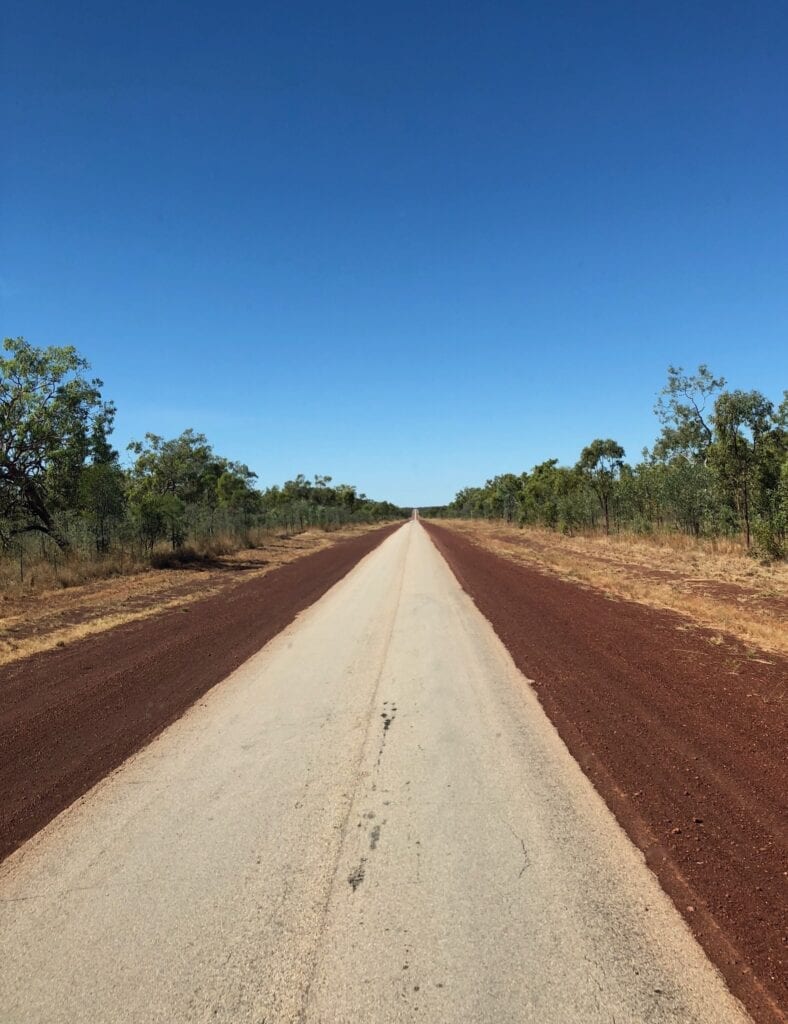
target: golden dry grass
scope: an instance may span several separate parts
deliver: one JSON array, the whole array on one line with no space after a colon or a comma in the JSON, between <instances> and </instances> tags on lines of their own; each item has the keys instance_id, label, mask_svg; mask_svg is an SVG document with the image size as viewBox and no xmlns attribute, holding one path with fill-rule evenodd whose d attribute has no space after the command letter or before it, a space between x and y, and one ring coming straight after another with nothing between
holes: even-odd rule
<instances>
[{"instance_id":1,"label":"golden dry grass","mask_svg":"<svg viewBox=\"0 0 788 1024\"><path fill-rule=\"evenodd\" d=\"M449 520L444 524L463 533L476 543L497 554L613 596L680 613L701 626L739 638L752 648L752 656L757 658L759 650L788 654L788 564L763 565L747 555L743 547L732 541L699 541L679 535L644 537L630 534L565 536L543 529L467 520Z\"/></svg>"},{"instance_id":2,"label":"golden dry grass","mask_svg":"<svg viewBox=\"0 0 788 1024\"><path fill-rule=\"evenodd\" d=\"M146 572L151 568L176 568L202 561L209 562L217 558L252 549L276 547L278 541L296 535L280 529L251 528L241 537L235 534L219 532L198 541L193 541L174 552L168 543L160 542L150 556L139 549L131 554L128 549L116 548L106 554L77 551L67 554L50 550L48 555L34 555L32 551L25 551L20 568L19 555L0 557L0 598L19 597L78 586L97 580ZM356 529L355 525L347 528L351 531Z\"/></svg>"},{"instance_id":3,"label":"golden dry grass","mask_svg":"<svg viewBox=\"0 0 788 1024\"><path fill-rule=\"evenodd\" d=\"M290 536L268 535L258 538L258 547L222 554L215 551L211 563L192 563L179 568L145 568L126 565L126 572L74 583L65 590L60 579L47 587L44 574L34 585L7 587L0 595L0 666L130 622L150 617L164 611L186 605L249 579L262 576L279 566L336 543L340 539L377 529L381 525L350 525L331 532L310 530Z\"/></svg>"}]
</instances>

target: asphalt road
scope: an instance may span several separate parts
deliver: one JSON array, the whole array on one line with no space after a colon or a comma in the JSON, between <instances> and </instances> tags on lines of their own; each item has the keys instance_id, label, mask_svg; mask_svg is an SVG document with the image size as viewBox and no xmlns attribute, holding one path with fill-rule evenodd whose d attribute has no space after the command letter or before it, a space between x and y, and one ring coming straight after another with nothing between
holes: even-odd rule
<instances>
[{"instance_id":1,"label":"asphalt road","mask_svg":"<svg viewBox=\"0 0 788 1024\"><path fill-rule=\"evenodd\" d=\"M0 1015L4 1022L321 1022L463 1022L727 1024L748 1021L635 850L561 742L529 687L421 528L415 521L395 533L301 617L152 743L45 828L0 867Z\"/></svg>"}]
</instances>

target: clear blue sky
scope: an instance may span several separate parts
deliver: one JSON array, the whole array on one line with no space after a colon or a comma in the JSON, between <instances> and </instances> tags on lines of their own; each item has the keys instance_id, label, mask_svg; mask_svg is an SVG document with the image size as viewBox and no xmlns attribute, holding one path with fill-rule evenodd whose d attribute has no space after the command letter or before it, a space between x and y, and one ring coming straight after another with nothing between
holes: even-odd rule
<instances>
[{"instance_id":1,"label":"clear blue sky","mask_svg":"<svg viewBox=\"0 0 788 1024\"><path fill-rule=\"evenodd\" d=\"M189 426L205 431L220 453L248 462L264 484L319 471L402 503L443 503L462 485L555 456L569 462L595 436L614 436L634 459L656 433L652 407L669 361L691 367L704 360L738 387L758 387L774 399L788 383L788 11L786 2L368 3L47 3L5 0L2 30L2 331L40 345L72 343L87 355L118 405L117 446L149 430L170 436Z\"/></svg>"}]
</instances>

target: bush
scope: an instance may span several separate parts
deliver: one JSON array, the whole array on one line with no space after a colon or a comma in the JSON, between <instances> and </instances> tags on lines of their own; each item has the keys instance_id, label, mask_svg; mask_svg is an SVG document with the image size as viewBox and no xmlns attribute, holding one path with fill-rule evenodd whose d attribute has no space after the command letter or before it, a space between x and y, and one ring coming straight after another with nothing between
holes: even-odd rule
<instances>
[{"instance_id":1,"label":"bush","mask_svg":"<svg viewBox=\"0 0 788 1024\"><path fill-rule=\"evenodd\" d=\"M769 520L758 518L753 524L753 532L754 550L756 554L768 560L779 560L787 556L785 538L781 531Z\"/></svg>"}]
</instances>

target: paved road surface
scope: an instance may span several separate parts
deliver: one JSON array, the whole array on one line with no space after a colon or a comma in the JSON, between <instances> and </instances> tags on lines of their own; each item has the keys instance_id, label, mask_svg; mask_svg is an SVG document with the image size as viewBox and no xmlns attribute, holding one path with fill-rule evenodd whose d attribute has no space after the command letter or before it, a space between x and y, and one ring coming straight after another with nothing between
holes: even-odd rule
<instances>
[{"instance_id":1,"label":"paved road surface","mask_svg":"<svg viewBox=\"0 0 788 1024\"><path fill-rule=\"evenodd\" d=\"M460 588L417 521L400 529L312 608L165 733L39 834L0 868L0 1014L4 1022L266 1022L482 1024L574 1024L658 1022L725 1024L747 1020L629 842L568 753L490 628Z\"/></svg>"}]
</instances>

